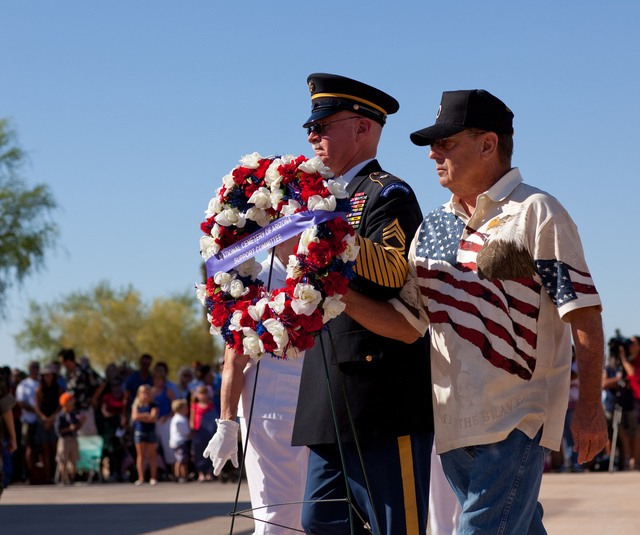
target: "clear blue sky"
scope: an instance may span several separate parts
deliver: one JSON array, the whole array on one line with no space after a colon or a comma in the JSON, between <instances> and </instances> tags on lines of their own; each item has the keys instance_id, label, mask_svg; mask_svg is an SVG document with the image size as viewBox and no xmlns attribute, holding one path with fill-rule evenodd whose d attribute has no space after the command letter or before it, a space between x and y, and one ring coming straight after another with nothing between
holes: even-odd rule
<instances>
[{"instance_id":1,"label":"clear blue sky","mask_svg":"<svg viewBox=\"0 0 640 535\"><path fill-rule=\"evenodd\" d=\"M0 324L0 364L23 365L29 356L17 352L12 337L22 328L29 298L46 303L108 279L115 288L132 284L147 300L187 290L200 279L199 225L209 200L223 177L246 152L312 154L302 126L311 106L305 77L312 72L331 72L356 78L385 90L400 100L400 111L388 119L378 155L384 167L413 185L425 212L449 199L449 192L441 187L427 151L410 143L408 133L433 123L443 90L484 88L505 101L515 114L515 161L526 181L552 193L568 208L580 230L589 266L604 303L603 319L607 338L619 327L626 336L640 332L638 271L640 252L636 238L640 226L638 153L640 144L640 3L636 0L600 2L428 1L264 1L126 0L96 1L0 0L0 117L10 117L30 158L24 172L31 184L47 182L62 208L55 214L62 231L59 250L48 258L45 270L29 279L25 288L9 293L11 319Z\"/></svg>"}]
</instances>

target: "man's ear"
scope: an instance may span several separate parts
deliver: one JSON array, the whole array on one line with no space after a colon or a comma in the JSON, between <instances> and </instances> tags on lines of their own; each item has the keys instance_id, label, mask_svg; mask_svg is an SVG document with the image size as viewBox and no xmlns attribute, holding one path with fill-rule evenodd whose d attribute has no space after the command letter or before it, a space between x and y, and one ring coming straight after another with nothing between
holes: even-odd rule
<instances>
[{"instance_id":1,"label":"man's ear","mask_svg":"<svg viewBox=\"0 0 640 535\"><path fill-rule=\"evenodd\" d=\"M481 149L481 155L483 159L488 159L492 157L497 151L498 145L498 135L493 132L486 132L483 136L482 144Z\"/></svg>"},{"instance_id":2,"label":"man's ear","mask_svg":"<svg viewBox=\"0 0 640 535\"><path fill-rule=\"evenodd\" d=\"M356 133L357 139L363 139L367 137L372 127L371 120L365 117L361 117L363 118L357 121Z\"/></svg>"}]
</instances>

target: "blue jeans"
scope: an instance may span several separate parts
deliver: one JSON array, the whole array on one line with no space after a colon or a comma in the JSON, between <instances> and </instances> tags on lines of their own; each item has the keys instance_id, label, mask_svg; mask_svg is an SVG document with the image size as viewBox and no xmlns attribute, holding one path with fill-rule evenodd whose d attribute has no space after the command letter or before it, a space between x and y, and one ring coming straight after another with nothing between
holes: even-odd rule
<instances>
[{"instance_id":1,"label":"blue jeans","mask_svg":"<svg viewBox=\"0 0 640 535\"><path fill-rule=\"evenodd\" d=\"M513 430L505 440L497 443L455 449L441 455L444 472L462 508L457 535L481 534L502 535L522 534L535 535L547 534L542 523L543 510L538 498L547 450L539 445L542 429L532 440L519 430Z\"/></svg>"}]
</instances>

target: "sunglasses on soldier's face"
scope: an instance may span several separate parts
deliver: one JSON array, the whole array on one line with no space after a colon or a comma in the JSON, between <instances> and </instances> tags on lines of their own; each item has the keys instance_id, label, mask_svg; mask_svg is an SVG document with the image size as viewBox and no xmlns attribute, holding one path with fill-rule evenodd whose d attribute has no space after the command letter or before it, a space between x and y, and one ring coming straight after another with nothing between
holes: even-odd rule
<instances>
[{"instance_id":1,"label":"sunglasses on soldier's face","mask_svg":"<svg viewBox=\"0 0 640 535\"><path fill-rule=\"evenodd\" d=\"M307 128L308 135L310 135L312 132L318 135L321 135L323 130L328 126L338 122L344 121L352 119L361 119L361 116L353 116L341 119L333 121L321 123L314 123Z\"/></svg>"}]
</instances>

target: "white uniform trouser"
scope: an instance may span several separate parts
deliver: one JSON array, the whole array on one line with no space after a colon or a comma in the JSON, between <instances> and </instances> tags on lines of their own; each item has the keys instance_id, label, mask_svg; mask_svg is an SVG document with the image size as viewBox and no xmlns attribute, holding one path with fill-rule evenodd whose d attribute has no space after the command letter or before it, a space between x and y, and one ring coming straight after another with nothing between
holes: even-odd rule
<instances>
[{"instance_id":1,"label":"white uniform trouser","mask_svg":"<svg viewBox=\"0 0 640 535\"><path fill-rule=\"evenodd\" d=\"M429 518L431 535L457 535L458 518L461 512L461 507L443 472L440 456L435 453L435 443L431 455L431 467L429 501Z\"/></svg>"},{"instance_id":2,"label":"white uniform trouser","mask_svg":"<svg viewBox=\"0 0 640 535\"><path fill-rule=\"evenodd\" d=\"M292 529L302 530L301 523L301 514L302 504L284 505L255 509L267 505L302 501L304 497L309 451L307 447L294 447L290 445L293 426L293 421L259 418L253 417L251 424L251 440L245 447L246 427L246 418L239 418L245 449L245 464L249 489L255 522L255 535L282 535L295 533ZM270 525L260 520L276 523L287 528Z\"/></svg>"}]
</instances>

